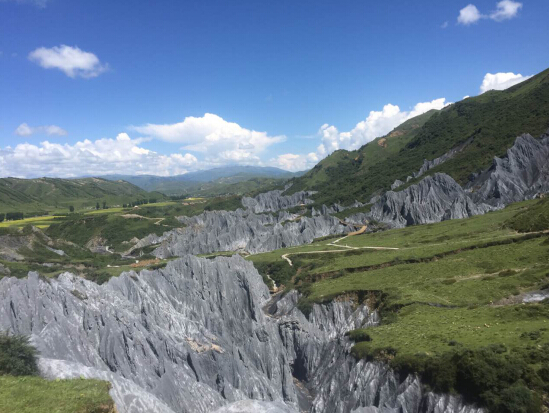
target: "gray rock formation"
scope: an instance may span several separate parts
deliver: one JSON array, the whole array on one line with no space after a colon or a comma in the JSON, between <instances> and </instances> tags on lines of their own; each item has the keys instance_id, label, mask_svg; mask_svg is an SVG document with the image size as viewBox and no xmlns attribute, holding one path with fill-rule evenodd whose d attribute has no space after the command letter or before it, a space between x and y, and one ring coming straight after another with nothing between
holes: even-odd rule
<instances>
[{"instance_id":1,"label":"gray rock formation","mask_svg":"<svg viewBox=\"0 0 549 413\"><path fill-rule=\"evenodd\" d=\"M435 167L442 164L451 159L457 154L467 147L474 139L470 138L460 145L452 149L446 153L437 158L430 160L425 159L420 169L411 176L407 176L407 182L412 179L420 177L426 173L426 172Z\"/></svg>"},{"instance_id":2,"label":"gray rock formation","mask_svg":"<svg viewBox=\"0 0 549 413\"><path fill-rule=\"evenodd\" d=\"M503 206L510 203L533 198L537 195L549 191L549 131L538 140L527 134L519 136L512 147L508 149L506 155L501 158L494 158L492 166L486 171L481 173L467 188L473 191L473 200L480 201L496 206Z\"/></svg>"},{"instance_id":3,"label":"gray rock formation","mask_svg":"<svg viewBox=\"0 0 549 413\"><path fill-rule=\"evenodd\" d=\"M83 374L92 377L105 377L114 382L114 397L120 412L145 412L150 410L134 406L149 406L158 400L175 412L210 412L232 401L251 399L288 402L291 406L298 402L287 357L278 332L278 326L262 313L261 307L269 297L269 292L253 265L239 257L210 260L188 256L170 263L164 270L126 273L100 286L67 273L62 274L58 280L45 280L32 273L25 279L5 278L0 281L0 329L30 336L40 352L42 364L50 376ZM57 365L50 360L61 360L69 364ZM151 398L143 398L142 394L150 394Z\"/></svg>"},{"instance_id":4,"label":"gray rock formation","mask_svg":"<svg viewBox=\"0 0 549 413\"><path fill-rule=\"evenodd\" d=\"M385 223L393 227L403 227L410 225L433 223L448 219L464 218L485 213L493 208L482 203L476 204L462 188L449 175L438 173L423 179L417 184L411 186L400 192L387 191L372 207L369 217L376 221Z\"/></svg>"},{"instance_id":5,"label":"gray rock formation","mask_svg":"<svg viewBox=\"0 0 549 413\"><path fill-rule=\"evenodd\" d=\"M383 364L355 361L349 352L351 344L344 335L348 330L378 323L378 316L364 305L347 301L335 301L326 305L314 305L308 319L297 308L297 292L290 293L278 301L269 301L269 293L260 276L250 263L237 256L210 260L187 256L169 264L165 269L123 274L100 286L65 272L57 279L42 279L34 272L25 279L5 278L0 281L0 329L29 336L40 351L40 368L45 376L51 378L93 377L113 382L111 394L120 413L241 412L297 413L298 406L311 412L390 411L406 411L412 413L472 413L477 411L466 407L456 398L424 393L418 379L412 376L402 380Z\"/></svg>"},{"instance_id":6,"label":"gray rock formation","mask_svg":"<svg viewBox=\"0 0 549 413\"><path fill-rule=\"evenodd\" d=\"M281 248L311 243L315 238L347 232L351 229L336 218L328 215L321 215L310 218L282 212L277 216L270 214L257 214L239 209L235 211L208 211L196 216L178 218L186 227L168 232L161 236L151 235L137 243L132 249L141 248L148 245L159 245L153 254L160 258L164 258L189 254L202 254L220 251L245 251L249 253L256 253L270 251Z\"/></svg>"},{"instance_id":7,"label":"gray rock formation","mask_svg":"<svg viewBox=\"0 0 549 413\"><path fill-rule=\"evenodd\" d=\"M393 184L391 186L391 190L393 190L403 185L404 183L403 181L396 179L398 180L395 180Z\"/></svg>"},{"instance_id":8,"label":"gray rock formation","mask_svg":"<svg viewBox=\"0 0 549 413\"><path fill-rule=\"evenodd\" d=\"M293 362L293 370L296 377L304 382L314 394L309 411L319 413L375 412L468 413L478 413L483 410L465 405L459 397L439 395L424 391L419 379L414 376L400 377L384 364L358 361L350 355L351 343L344 336L345 332L363 326L374 326L380 321L376 312L370 312L366 306L348 301L334 301L326 305L314 305L308 319L296 307L298 296L296 292L292 292L270 307L273 317L277 318L280 326L280 333L289 357Z\"/></svg>"},{"instance_id":9,"label":"gray rock formation","mask_svg":"<svg viewBox=\"0 0 549 413\"><path fill-rule=\"evenodd\" d=\"M275 212L297 206L310 204L315 202L307 198L317 193L313 191L303 191L297 192L291 195L282 195L288 188L283 189L285 190L275 190L260 194L253 198L249 197L242 197L242 205L256 214L266 212Z\"/></svg>"}]
</instances>

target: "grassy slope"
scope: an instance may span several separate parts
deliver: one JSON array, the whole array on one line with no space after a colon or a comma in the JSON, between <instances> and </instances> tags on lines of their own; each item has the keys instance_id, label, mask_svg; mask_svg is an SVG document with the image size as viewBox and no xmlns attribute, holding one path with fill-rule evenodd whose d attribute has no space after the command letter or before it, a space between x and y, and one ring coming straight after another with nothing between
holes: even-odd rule
<instances>
[{"instance_id":1,"label":"grassy slope","mask_svg":"<svg viewBox=\"0 0 549 413\"><path fill-rule=\"evenodd\" d=\"M71 380L60 380L50 381L37 377L22 377L0 376L0 412L5 413L115 413L114 403L109 395L110 384L104 381L79 379Z\"/></svg>"},{"instance_id":2,"label":"grassy slope","mask_svg":"<svg viewBox=\"0 0 549 413\"><path fill-rule=\"evenodd\" d=\"M355 151L337 151L322 161L303 177L294 179L293 191L304 189L318 190L317 203L331 203L336 201L351 202L355 199L367 201L371 195L381 190L387 190L395 179L405 180L410 173L419 169L424 159L433 159L473 137L473 142L453 159L428 172L445 172L461 183L465 183L469 175L489 166L494 156L501 156L513 143L515 138L522 133L529 133L536 137L549 129L549 69L520 84L503 91L492 91L456 103L440 111L428 113L412 119L397 128L384 138L379 138Z\"/></svg>"},{"instance_id":3,"label":"grassy slope","mask_svg":"<svg viewBox=\"0 0 549 413\"><path fill-rule=\"evenodd\" d=\"M149 193L127 182L121 181L111 181L95 178L71 179L45 178L32 179L2 178L0 182L0 212L21 211L25 212L44 211L66 211L71 204L77 209L94 207L98 201L101 205L105 200L109 206L143 199L156 198L161 200L164 195L157 193Z\"/></svg>"},{"instance_id":4,"label":"grassy slope","mask_svg":"<svg viewBox=\"0 0 549 413\"><path fill-rule=\"evenodd\" d=\"M293 268L280 258L282 254L329 249L324 241L297 248L280 250L248 257L262 273L269 272L270 278L282 277L288 288L297 287L306 296L299 304L306 311L312 302L327 302L340 295L355 295L359 300L369 298L370 305L377 307L382 316L382 325L353 332L353 338L360 342L352 349L358 357L379 358L391 361L396 368L405 363L437 363L451 351L481 351L488 346L500 345L504 352L494 357L518 356L534 373L543 366L538 349L549 348L549 305L544 303L534 304L521 304L521 294L549 287L549 237L547 233L528 234L523 231L544 231L549 229L549 221L538 218L549 213L549 201L544 199L513 204L503 210L464 220L456 220L356 236L342 240L338 244L356 247L375 246L396 247L400 249L380 251L364 249L351 250L335 253L291 255ZM486 395L477 396L480 403L490 404ZM530 388L545 392L529 382Z\"/></svg>"},{"instance_id":5,"label":"grassy slope","mask_svg":"<svg viewBox=\"0 0 549 413\"><path fill-rule=\"evenodd\" d=\"M110 277L119 275L121 272L136 269L130 266L134 260L122 259L118 253L128 250L133 244L126 242L135 237L141 238L152 233L159 235L176 227L183 226L174 218L182 215L191 216L201 213L205 210L233 210L241 206L240 197L232 196L207 199L186 200L143 205L136 208L112 208L58 217L31 218L18 221L4 222L0 224L0 236L7 235L25 237L33 233L29 225L39 226L53 241L52 248L63 250L66 254L61 256L47 249L47 242L37 235L30 248L24 247L17 251L25 257L24 261L14 262L0 259L0 263L11 271L11 276L24 277L30 271L36 271L47 277L54 277L65 271L70 271L100 283L107 281ZM115 254L98 254L90 252L86 247L87 242L101 237L101 245L108 245ZM145 256L138 256L139 261L154 258L148 254L151 249L144 251ZM150 263L149 267L167 262L164 260L159 263ZM47 262L50 266L44 267Z\"/></svg>"}]
</instances>

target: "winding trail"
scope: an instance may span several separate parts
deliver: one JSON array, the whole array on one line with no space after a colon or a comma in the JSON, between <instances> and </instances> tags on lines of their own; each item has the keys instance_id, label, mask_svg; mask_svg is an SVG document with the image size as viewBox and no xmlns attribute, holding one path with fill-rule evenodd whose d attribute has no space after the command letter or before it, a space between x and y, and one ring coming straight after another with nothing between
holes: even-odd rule
<instances>
[{"instance_id":1,"label":"winding trail","mask_svg":"<svg viewBox=\"0 0 549 413\"><path fill-rule=\"evenodd\" d=\"M292 255L310 254L325 253L332 253L345 252L349 250L371 249L376 250L399 250L399 248L393 247L375 247L371 246L359 247L354 247L346 245L339 245L338 243L343 240L349 237L362 234L366 231L367 227L368 226L364 225L359 230L349 233L343 237L335 240L325 245L340 248L342 249L337 250L321 250L309 251L290 253L283 254L281 258L288 262L290 266L294 266L289 256Z\"/></svg>"}]
</instances>

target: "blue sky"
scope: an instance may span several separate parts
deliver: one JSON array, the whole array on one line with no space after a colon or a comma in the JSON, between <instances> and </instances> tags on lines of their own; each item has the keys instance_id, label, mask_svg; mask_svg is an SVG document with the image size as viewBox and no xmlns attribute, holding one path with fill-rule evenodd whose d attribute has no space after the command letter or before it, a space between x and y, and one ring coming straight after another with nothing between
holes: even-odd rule
<instances>
[{"instance_id":1,"label":"blue sky","mask_svg":"<svg viewBox=\"0 0 549 413\"><path fill-rule=\"evenodd\" d=\"M234 163L277 166L297 170L310 167L336 148L353 149L387 132L411 116L479 93L484 79L486 88L503 88L549 67L548 1L469 1L396 1L378 2L364 1L153 1L0 0L0 176L73 176L114 172L172 174Z\"/></svg>"}]
</instances>

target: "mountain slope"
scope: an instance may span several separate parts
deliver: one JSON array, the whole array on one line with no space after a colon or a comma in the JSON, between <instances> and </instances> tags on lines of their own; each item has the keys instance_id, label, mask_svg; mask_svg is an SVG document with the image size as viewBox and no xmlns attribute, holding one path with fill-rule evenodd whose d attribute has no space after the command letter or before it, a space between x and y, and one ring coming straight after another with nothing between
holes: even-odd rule
<instances>
[{"instance_id":1,"label":"mountain slope","mask_svg":"<svg viewBox=\"0 0 549 413\"><path fill-rule=\"evenodd\" d=\"M152 197L161 198L161 194L151 194L132 184L124 181L113 181L97 178L67 179L51 178L23 179L15 178L0 178L0 212L15 211L43 211L55 208L66 208L70 205L77 207L95 206L96 202L106 201L108 205L124 203Z\"/></svg>"},{"instance_id":2,"label":"mountain slope","mask_svg":"<svg viewBox=\"0 0 549 413\"><path fill-rule=\"evenodd\" d=\"M122 175L108 175L103 178L113 180L118 180L122 179L148 191L158 191L172 195L180 195L184 194L195 195L204 195L203 190L203 184L210 183L206 188L213 188L215 194L224 193L223 186L242 182L257 178L282 179L288 179L300 175L300 173L294 173L273 167L266 167L244 166L233 165L201 171L192 172L182 175L163 177L165 176L143 175L136 176ZM232 193L234 190L230 190L226 193ZM256 185L251 185L254 189L256 189Z\"/></svg>"},{"instance_id":3,"label":"mountain slope","mask_svg":"<svg viewBox=\"0 0 549 413\"><path fill-rule=\"evenodd\" d=\"M356 151L336 151L302 177L294 179L292 190L316 190L320 192L315 199L318 203L329 203L339 201L348 203L356 200L367 201L372 195L388 189L396 179L404 180L419 169L425 159L432 160L467 142L466 147L450 160L428 171L428 175L444 171L461 184L466 184L470 175L488 167L494 156L502 156L513 143L516 137L524 133L538 137L549 128L549 68L528 80L504 91L492 91L456 103L440 111L433 111L409 120L384 137L376 139Z\"/></svg>"}]
</instances>

